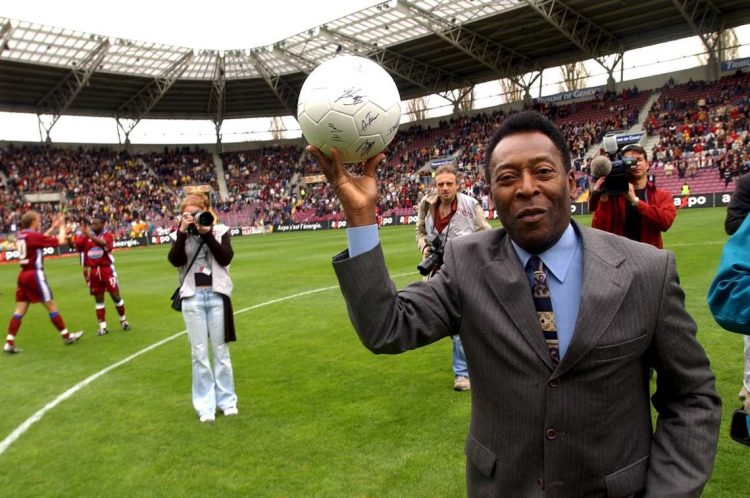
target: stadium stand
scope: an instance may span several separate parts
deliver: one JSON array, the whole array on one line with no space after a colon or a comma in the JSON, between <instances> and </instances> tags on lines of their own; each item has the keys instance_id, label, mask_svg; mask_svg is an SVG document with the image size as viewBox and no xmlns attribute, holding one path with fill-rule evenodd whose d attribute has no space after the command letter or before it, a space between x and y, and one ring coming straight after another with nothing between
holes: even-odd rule
<instances>
[{"instance_id":1,"label":"stadium stand","mask_svg":"<svg viewBox=\"0 0 750 498\"><path fill-rule=\"evenodd\" d=\"M217 197L216 207L225 223L236 226L321 222L343 218L340 207L318 168L300 143L288 146L274 145L258 149L228 152L220 156L221 169L208 151L185 148L132 154L100 147L68 149L36 145L10 146L0 150L0 233L13 232L22 212L29 208L28 193L63 192L70 219L75 223L86 213L97 211L108 214L118 236L160 234L171 228L174 207L184 185L210 184ZM651 156L656 184L678 196L685 183L693 194L733 191L735 178L750 165L750 137L747 132L750 109L750 73L739 73L709 84L700 80L678 85L669 82L660 90L643 123L638 123L638 116L652 93L632 87L617 93L598 93L591 99L565 104L538 103L533 106L556 122L568 142L580 189L585 189L589 182L587 165L606 132L641 127L656 141ZM478 199L486 209L493 209L490 193L483 174L484 145L506 114L501 110L454 117L440 121L435 127L414 125L400 131L389 149L388 164L378 170L381 201L379 208L382 215L410 215L431 182L432 161L453 160L464 177L464 191ZM34 207L48 217L56 207L51 204L35 203ZM227 193L221 197L219 176L222 171Z\"/></svg>"}]
</instances>

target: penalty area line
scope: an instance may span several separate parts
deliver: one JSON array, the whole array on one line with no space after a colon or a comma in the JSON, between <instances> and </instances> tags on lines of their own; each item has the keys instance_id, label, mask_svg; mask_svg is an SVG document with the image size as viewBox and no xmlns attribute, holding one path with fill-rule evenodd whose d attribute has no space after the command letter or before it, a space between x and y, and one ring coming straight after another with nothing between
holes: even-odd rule
<instances>
[{"instance_id":1,"label":"penalty area line","mask_svg":"<svg viewBox=\"0 0 750 498\"><path fill-rule=\"evenodd\" d=\"M44 415L77 392L97 379L117 368L130 362L136 358L173 340L185 334L187 330L183 330L175 334L159 341L93 374L64 392L40 409L27 419L0 442L0 456L31 427L37 422L42 419ZM275 299L237 310L233 315L238 315L253 310L292 299L339 288L338 284L336 285L306 291ZM392 279L412 274L410 272L391 276Z\"/></svg>"}]
</instances>

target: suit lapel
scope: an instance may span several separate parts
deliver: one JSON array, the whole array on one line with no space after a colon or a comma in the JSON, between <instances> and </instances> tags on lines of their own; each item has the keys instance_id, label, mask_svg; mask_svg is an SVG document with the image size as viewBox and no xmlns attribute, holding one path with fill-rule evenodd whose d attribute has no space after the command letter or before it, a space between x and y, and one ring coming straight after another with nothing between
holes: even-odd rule
<instances>
[{"instance_id":1,"label":"suit lapel","mask_svg":"<svg viewBox=\"0 0 750 498\"><path fill-rule=\"evenodd\" d=\"M596 231L584 228L580 230L583 242L583 284L580 307L572 340L557 370L558 376L570 369L595 347L620 308L632 281L632 274L620 266L626 258L606 242Z\"/></svg>"},{"instance_id":2,"label":"suit lapel","mask_svg":"<svg viewBox=\"0 0 750 498\"><path fill-rule=\"evenodd\" d=\"M505 231L500 229L501 236L497 238L497 246L490 249L495 258L481 270L489 288L502 308L513 322L518 330L519 335L524 338L544 363L552 370L552 364L548 348L543 336L536 314L532 298L528 278L519 261Z\"/></svg>"}]
</instances>

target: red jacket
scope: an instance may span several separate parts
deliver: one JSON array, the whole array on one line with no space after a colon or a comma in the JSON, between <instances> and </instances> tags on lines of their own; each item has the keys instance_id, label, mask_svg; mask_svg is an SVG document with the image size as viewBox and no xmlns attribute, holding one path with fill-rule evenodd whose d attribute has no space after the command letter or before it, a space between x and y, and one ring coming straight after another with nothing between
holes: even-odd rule
<instances>
[{"instance_id":1,"label":"red jacket","mask_svg":"<svg viewBox=\"0 0 750 498\"><path fill-rule=\"evenodd\" d=\"M646 185L646 202L639 202L637 208L641 216L641 228L640 241L654 246L658 248L663 248L661 233L669 229L674 221L677 213L672 196L669 192L655 187L652 182ZM589 201L589 210L593 212L592 227L619 235L624 235L624 231L626 207L625 195L610 196L606 202L601 201L600 195L592 195Z\"/></svg>"}]
</instances>

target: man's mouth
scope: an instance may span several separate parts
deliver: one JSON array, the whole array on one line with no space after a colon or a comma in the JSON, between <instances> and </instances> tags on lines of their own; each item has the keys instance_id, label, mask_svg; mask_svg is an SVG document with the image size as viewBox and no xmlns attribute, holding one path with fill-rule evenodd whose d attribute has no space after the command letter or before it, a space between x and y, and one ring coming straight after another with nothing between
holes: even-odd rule
<instances>
[{"instance_id":1,"label":"man's mouth","mask_svg":"<svg viewBox=\"0 0 750 498\"><path fill-rule=\"evenodd\" d=\"M533 207L529 208L525 208L519 211L515 217L521 220L528 222L534 222L540 219L546 214L546 210L542 208L538 207Z\"/></svg>"}]
</instances>

